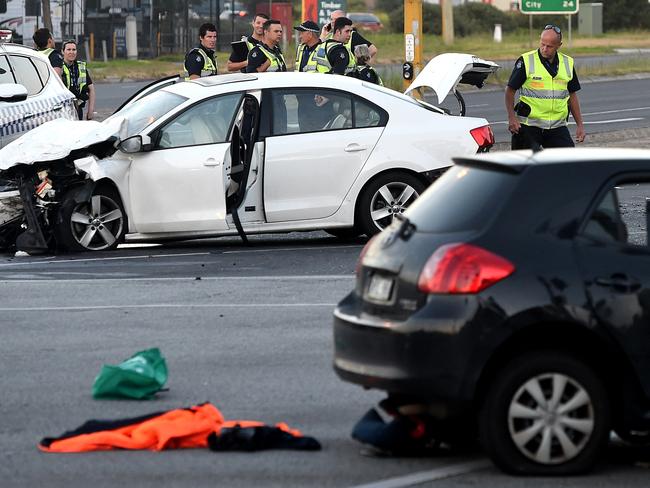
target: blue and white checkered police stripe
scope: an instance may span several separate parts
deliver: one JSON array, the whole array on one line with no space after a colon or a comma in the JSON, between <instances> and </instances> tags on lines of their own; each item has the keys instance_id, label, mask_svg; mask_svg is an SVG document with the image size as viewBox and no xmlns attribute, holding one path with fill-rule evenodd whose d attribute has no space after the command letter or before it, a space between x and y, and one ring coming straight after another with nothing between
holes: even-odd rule
<instances>
[{"instance_id":1,"label":"blue and white checkered police stripe","mask_svg":"<svg viewBox=\"0 0 650 488\"><path fill-rule=\"evenodd\" d=\"M58 118L65 118L73 120L77 119L74 107L74 98L64 95L60 95L55 97L43 98L31 102L10 104L6 107L0 107L0 136L10 136L20 134L28 131L48 121ZM51 109L58 105L62 105L62 108L58 110ZM32 116L28 118L23 117L30 113Z\"/></svg>"}]
</instances>

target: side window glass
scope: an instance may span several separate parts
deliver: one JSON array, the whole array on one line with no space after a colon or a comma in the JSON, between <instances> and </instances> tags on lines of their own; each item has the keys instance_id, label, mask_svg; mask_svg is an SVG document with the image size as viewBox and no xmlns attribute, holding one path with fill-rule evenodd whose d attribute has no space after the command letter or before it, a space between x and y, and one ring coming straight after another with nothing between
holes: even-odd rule
<instances>
[{"instance_id":1,"label":"side window glass","mask_svg":"<svg viewBox=\"0 0 650 488\"><path fill-rule=\"evenodd\" d=\"M614 187L609 191L589 217L584 230L585 235L604 242L614 242L637 246L648 246L648 207L650 199L650 183L626 183L626 184Z\"/></svg>"},{"instance_id":2,"label":"side window glass","mask_svg":"<svg viewBox=\"0 0 650 488\"><path fill-rule=\"evenodd\" d=\"M13 76L9 65L6 56L0 56L0 84L7 83L16 83Z\"/></svg>"},{"instance_id":3,"label":"side window glass","mask_svg":"<svg viewBox=\"0 0 650 488\"><path fill-rule=\"evenodd\" d=\"M32 60L39 74L42 84L46 85L49 79L50 74L49 65L46 61L40 59L32 58Z\"/></svg>"},{"instance_id":4,"label":"side window glass","mask_svg":"<svg viewBox=\"0 0 650 488\"><path fill-rule=\"evenodd\" d=\"M382 114L378 108L360 99L356 98L354 104L354 113L355 119L354 124L355 128L376 127L381 125L385 125L385 121L383 119Z\"/></svg>"},{"instance_id":5,"label":"side window glass","mask_svg":"<svg viewBox=\"0 0 650 488\"><path fill-rule=\"evenodd\" d=\"M324 89L309 89L305 90L280 90L272 93L272 110L273 114L272 129L274 135L280 135L352 128L352 101L349 95L337 91Z\"/></svg>"},{"instance_id":6,"label":"side window glass","mask_svg":"<svg viewBox=\"0 0 650 488\"><path fill-rule=\"evenodd\" d=\"M241 98L241 94L237 93L208 99L190 108L175 118L161 129L159 139L156 147L162 149L211 144L227 142L228 131Z\"/></svg>"},{"instance_id":7,"label":"side window glass","mask_svg":"<svg viewBox=\"0 0 650 488\"><path fill-rule=\"evenodd\" d=\"M26 88L29 96L37 94L44 88L36 69L29 57L23 56L11 55L11 62L15 70L17 79L17 83L24 85Z\"/></svg>"}]
</instances>

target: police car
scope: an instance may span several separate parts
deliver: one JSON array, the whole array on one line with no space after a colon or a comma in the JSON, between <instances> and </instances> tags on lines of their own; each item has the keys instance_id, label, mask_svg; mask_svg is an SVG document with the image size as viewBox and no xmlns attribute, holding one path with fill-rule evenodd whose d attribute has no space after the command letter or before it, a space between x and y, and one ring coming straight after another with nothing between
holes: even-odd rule
<instances>
[{"instance_id":1,"label":"police car","mask_svg":"<svg viewBox=\"0 0 650 488\"><path fill-rule=\"evenodd\" d=\"M105 122L57 120L43 125L0 151L0 176L11 180L21 193L29 230L17 236L6 232L5 245L15 239L17 247L30 253L54 244L67 250L100 250L113 248L124 238L130 241L155 241L229 235L245 236L260 233L323 230L341 237L376 234L398 217L452 162L452 156L470 155L487 150L494 142L489 123L483 118L453 116L438 107L387 88L344 76L287 72L283 73L227 74L178 83L169 78L137 95ZM498 65L467 55L457 55L435 64L437 74L426 68L421 75L441 103L464 80L479 86ZM0 211L0 242L3 236Z\"/></svg>"},{"instance_id":2,"label":"police car","mask_svg":"<svg viewBox=\"0 0 650 488\"><path fill-rule=\"evenodd\" d=\"M74 96L66 88L45 57L33 49L20 45L0 42L0 147L4 146L28 131L48 121L60 118L73 120L77 118L74 102Z\"/></svg>"}]
</instances>

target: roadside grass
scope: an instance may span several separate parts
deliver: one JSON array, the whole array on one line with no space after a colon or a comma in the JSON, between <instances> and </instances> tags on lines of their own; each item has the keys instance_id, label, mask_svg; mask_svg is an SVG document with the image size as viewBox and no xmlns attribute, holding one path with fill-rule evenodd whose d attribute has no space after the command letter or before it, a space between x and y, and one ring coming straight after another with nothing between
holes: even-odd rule
<instances>
[{"instance_id":1,"label":"roadside grass","mask_svg":"<svg viewBox=\"0 0 650 488\"><path fill-rule=\"evenodd\" d=\"M528 31L504 32L502 43L495 43L491 35L477 35L463 38L457 37L452 45L444 46L439 35L423 35L423 56L425 62L439 54L446 52L462 52L474 54L480 57L497 61L506 59L513 60L523 52L531 49ZM173 74L177 74L183 72L183 53L163 55L155 59L131 60L122 59L106 62L92 61L89 65L93 79L97 81L108 80L136 79L140 80L154 79ZM617 48L650 48L650 39L645 31L625 31L609 33L596 37L584 37L574 34L570 44L565 34L563 52L576 57L583 55L604 55L613 54ZM403 35L378 33L366 35L379 49L377 64L401 64L403 60L404 41ZM650 58L639 56L632 60L592 67L584 71L580 68L580 76L602 76L641 72L650 72ZM285 57L290 69L293 67L295 44L291 41L285 48ZM217 57L220 72L225 72L225 65L230 53L218 52ZM387 85L393 86L392 75L389 80L383 80ZM536 37L533 41L533 48L537 46ZM398 85L402 86L400 77Z\"/></svg>"}]
</instances>

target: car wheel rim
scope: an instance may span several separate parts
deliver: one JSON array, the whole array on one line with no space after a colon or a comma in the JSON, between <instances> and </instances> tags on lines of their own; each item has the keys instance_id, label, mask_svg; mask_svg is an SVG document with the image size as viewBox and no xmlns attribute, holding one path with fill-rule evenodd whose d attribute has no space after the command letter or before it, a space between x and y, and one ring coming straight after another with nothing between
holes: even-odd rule
<instances>
[{"instance_id":1,"label":"car wheel rim","mask_svg":"<svg viewBox=\"0 0 650 488\"><path fill-rule=\"evenodd\" d=\"M371 200L370 205L370 210L371 218L378 229L382 230L393 222L395 215L403 213L414 200L418 198L419 194L412 186L402 182L393 182L382 186L376 191Z\"/></svg>"},{"instance_id":2,"label":"car wheel rim","mask_svg":"<svg viewBox=\"0 0 650 488\"><path fill-rule=\"evenodd\" d=\"M591 398L585 388L573 379L561 373L541 374L530 379L517 390L510 403L508 414L508 421L510 436L517 449L528 458L538 463L546 465L558 464L571 460L580 454L591 437L594 429L594 410Z\"/></svg>"},{"instance_id":3,"label":"car wheel rim","mask_svg":"<svg viewBox=\"0 0 650 488\"><path fill-rule=\"evenodd\" d=\"M76 206L71 216L71 228L73 237L79 245L88 250L99 250L106 249L114 245L122 232L124 219L120 206L112 199L103 195L92 195L90 202L85 202Z\"/></svg>"}]
</instances>

